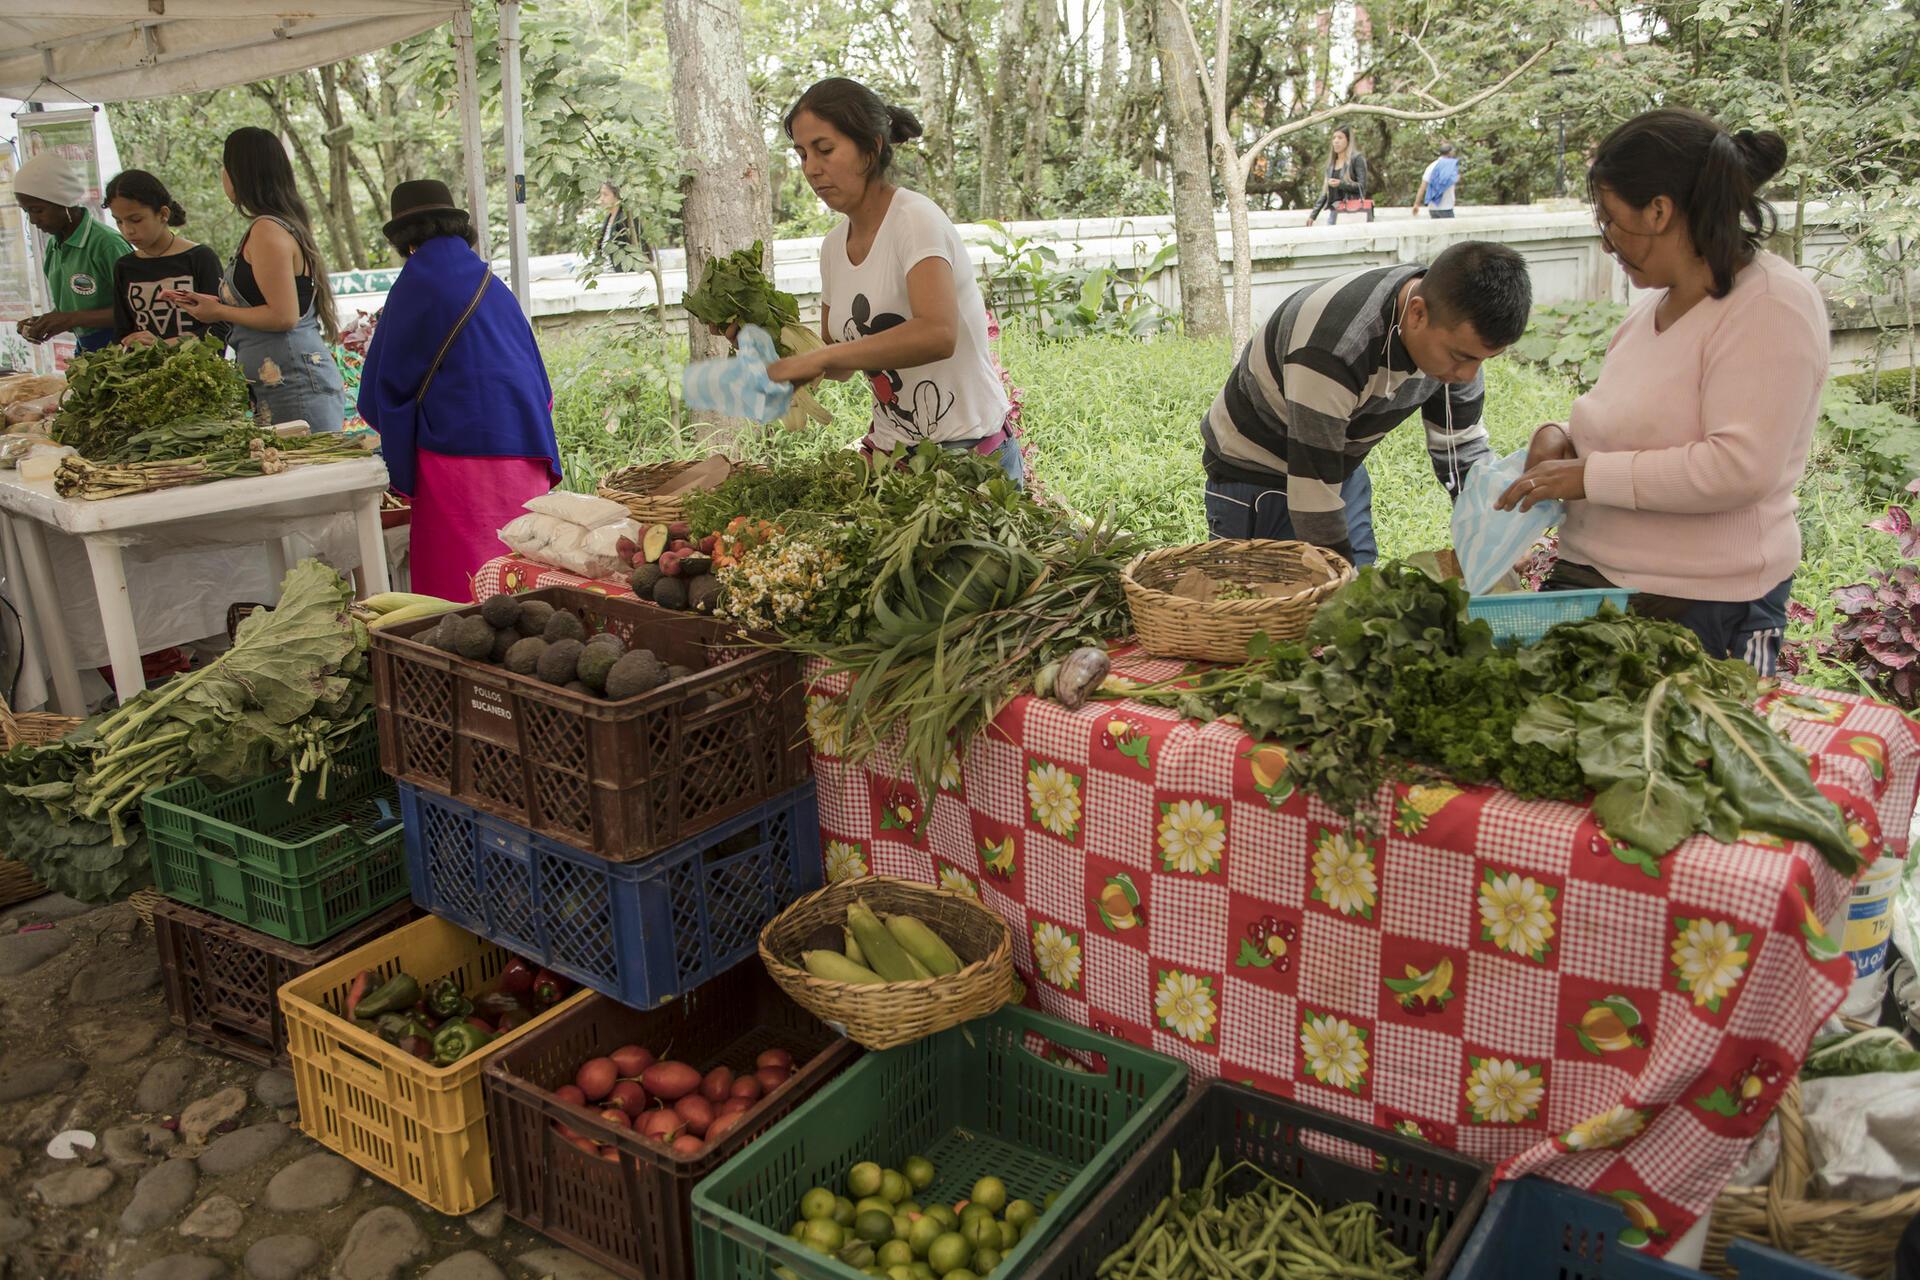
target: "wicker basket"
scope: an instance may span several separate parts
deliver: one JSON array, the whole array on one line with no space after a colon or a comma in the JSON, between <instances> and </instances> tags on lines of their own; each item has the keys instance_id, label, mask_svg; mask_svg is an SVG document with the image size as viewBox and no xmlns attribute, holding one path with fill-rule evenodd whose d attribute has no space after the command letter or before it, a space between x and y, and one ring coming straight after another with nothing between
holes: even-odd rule
<instances>
[{"instance_id":1,"label":"wicker basket","mask_svg":"<svg viewBox=\"0 0 1920 1280\"><path fill-rule=\"evenodd\" d=\"M1302 542L1266 540L1223 540L1146 552L1130 563L1121 576L1140 645L1151 655L1236 663L1246 661L1248 643L1258 633L1278 642L1302 638L1320 603L1354 578L1353 568L1341 557ZM1212 577L1244 582L1320 579L1293 595L1201 602L1174 594L1171 589L1184 574L1197 568ZM1326 567L1310 566L1314 556L1323 557Z\"/></svg>"},{"instance_id":2,"label":"wicker basket","mask_svg":"<svg viewBox=\"0 0 1920 1280\"><path fill-rule=\"evenodd\" d=\"M1726 1247L1735 1236L1751 1238L1867 1280L1890 1280L1896 1244L1905 1228L1920 1210L1920 1189L1873 1201L1812 1200L1813 1169L1798 1082L1788 1088L1778 1109L1782 1147L1767 1186L1725 1188L1714 1205L1702 1266L1710 1275L1733 1276L1726 1259Z\"/></svg>"},{"instance_id":3,"label":"wicker basket","mask_svg":"<svg viewBox=\"0 0 1920 1280\"><path fill-rule=\"evenodd\" d=\"M0 696L0 750L9 751L18 746L40 746L57 740L81 723L80 719L51 713L16 713ZM47 890L32 875L24 863L0 858L0 908L41 896Z\"/></svg>"},{"instance_id":4,"label":"wicker basket","mask_svg":"<svg viewBox=\"0 0 1920 1280\"><path fill-rule=\"evenodd\" d=\"M599 497L621 503L634 519L642 523L673 523L685 519L684 494L665 495L658 492L695 464L691 461L676 462L624 467L609 473L598 484L596 492ZM735 462L732 474L751 469Z\"/></svg>"},{"instance_id":5,"label":"wicker basket","mask_svg":"<svg viewBox=\"0 0 1920 1280\"><path fill-rule=\"evenodd\" d=\"M129 896L128 902L144 926L152 929L156 907L169 901L160 891L151 887L147 887L136 891Z\"/></svg>"},{"instance_id":6,"label":"wicker basket","mask_svg":"<svg viewBox=\"0 0 1920 1280\"><path fill-rule=\"evenodd\" d=\"M769 973L792 1000L868 1049L882 1050L906 1044L998 1010L1012 998L1013 982L1010 929L999 915L970 898L909 881L886 877L866 877L834 883L795 902L762 929L758 951ZM855 985L816 978L798 965L800 953L811 946L810 937L821 926L843 927L847 908L857 898L878 913L914 915L941 936L965 963L956 974L913 982Z\"/></svg>"}]
</instances>

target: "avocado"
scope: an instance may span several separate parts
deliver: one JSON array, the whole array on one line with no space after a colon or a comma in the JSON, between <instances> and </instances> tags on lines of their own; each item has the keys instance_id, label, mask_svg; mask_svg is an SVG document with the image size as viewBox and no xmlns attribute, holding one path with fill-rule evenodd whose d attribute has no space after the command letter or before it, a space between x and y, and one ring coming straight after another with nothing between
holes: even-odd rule
<instances>
[{"instance_id":1,"label":"avocado","mask_svg":"<svg viewBox=\"0 0 1920 1280\"><path fill-rule=\"evenodd\" d=\"M460 619L452 614L442 619L436 627L423 634L423 640L434 648L447 653L457 653L456 640Z\"/></svg>"},{"instance_id":2,"label":"avocado","mask_svg":"<svg viewBox=\"0 0 1920 1280\"><path fill-rule=\"evenodd\" d=\"M635 567L630 578L630 585L636 596L643 600L651 600L654 585L664 576L658 565L651 563L644 563Z\"/></svg>"},{"instance_id":3,"label":"avocado","mask_svg":"<svg viewBox=\"0 0 1920 1280\"><path fill-rule=\"evenodd\" d=\"M586 643L590 647L599 646L612 649L617 657L626 652L626 647L619 637L610 632L600 632L591 637Z\"/></svg>"},{"instance_id":4,"label":"avocado","mask_svg":"<svg viewBox=\"0 0 1920 1280\"><path fill-rule=\"evenodd\" d=\"M561 686L575 679L577 665L585 646L577 639L564 639L550 642L536 663L535 672L541 680L552 685Z\"/></svg>"},{"instance_id":5,"label":"avocado","mask_svg":"<svg viewBox=\"0 0 1920 1280\"><path fill-rule=\"evenodd\" d=\"M614 652L611 646L590 644L583 649L576 665L576 674L579 681L596 692L604 690L609 672L619 659L625 655Z\"/></svg>"},{"instance_id":6,"label":"avocado","mask_svg":"<svg viewBox=\"0 0 1920 1280\"><path fill-rule=\"evenodd\" d=\"M646 650L634 650L621 657L608 672L605 683L606 696L617 701L650 691L665 682L666 674L665 669L654 654Z\"/></svg>"},{"instance_id":7,"label":"avocado","mask_svg":"<svg viewBox=\"0 0 1920 1280\"><path fill-rule=\"evenodd\" d=\"M495 629L510 629L516 627L521 611L521 603L514 595L503 592L489 597L481 606L481 616Z\"/></svg>"},{"instance_id":8,"label":"avocado","mask_svg":"<svg viewBox=\"0 0 1920 1280\"><path fill-rule=\"evenodd\" d=\"M680 664L669 664L666 669L667 677L670 681L688 678L695 674L693 669Z\"/></svg>"},{"instance_id":9,"label":"avocado","mask_svg":"<svg viewBox=\"0 0 1920 1280\"><path fill-rule=\"evenodd\" d=\"M460 618L450 629L454 652L463 657L478 660L485 660L491 652L494 640L493 628L479 614L471 614Z\"/></svg>"},{"instance_id":10,"label":"avocado","mask_svg":"<svg viewBox=\"0 0 1920 1280\"><path fill-rule=\"evenodd\" d=\"M599 696L589 686L578 680L573 680L562 686L563 691L591 697Z\"/></svg>"},{"instance_id":11,"label":"avocado","mask_svg":"<svg viewBox=\"0 0 1920 1280\"><path fill-rule=\"evenodd\" d=\"M494 630L494 641L488 660L495 664L503 664L510 649L522 638L514 627Z\"/></svg>"},{"instance_id":12,"label":"avocado","mask_svg":"<svg viewBox=\"0 0 1920 1280\"><path fill-rule=\"evenodd\" d=\"M522 603L517 627L523 636L543 636L545 628L554 610L548 602L540 600L529 600Z\"/></svg>"},{"instance_id":13,"label":"avocado","mask_svg":"<svg viewBox=\"0 0 1920 1280\"><path fill-rule=\"evenodd\" d=\"M581 621L573 612L562 610L555 610L546 622L542 634L550 643L566 640L584 642L585 630Z\"/></svg>"},{"instance_id":14,"label":"avocado","mask_svg":"<svg viewBox=\"0 0 1920 1280\"><path fill-rule=\"evenodd\" d=\"M676 610L685 610L688 606L688 595L686 583L678 578L664 577L654 584L652 595L654 603L666 608Z\"/></svg>"},{"instance_id":15,"label":"avocado","mask_svg":"<svg viewBox=\"0 0 1920 1280\"><path fill-rule=\"evenodd\" d=\"M508 670L516 674L531 675L535 673L540 659L548 645L542 637L524 637L514 644L508 652L505 663Z\"/></svg>"},{"instance_id":16,"label":"avocado","mask_svg":"<svg viewBox=\"0 0 1920 1280\"><path fill-rule=\"evenodd\" d=\"M712 557L698 553L689 553L681 557L680 561L682 576L695 577L708 574L712 571Z\"/></svg>"},{"instance_id":17,"label":"avocado","mask_svg":"<svg viewBox=\"0 0 1920 1280\"><path fill-rule=\"evenodd\" d=\"M687 588L687 595L690 607L697 612L704 614L712 614L717 606L720 593L719 583L711 576L704 574L691 580Z\"/></svg>"}]
</instances>

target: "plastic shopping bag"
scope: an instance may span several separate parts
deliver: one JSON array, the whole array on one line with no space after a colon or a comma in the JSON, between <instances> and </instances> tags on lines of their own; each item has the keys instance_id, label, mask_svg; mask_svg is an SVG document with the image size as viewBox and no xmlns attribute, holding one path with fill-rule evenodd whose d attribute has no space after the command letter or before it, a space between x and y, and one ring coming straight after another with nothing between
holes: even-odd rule
<instances>
[{"instance_id":1,"label":"plastic shopping bag","mask_svg":"<svg viewBox=\"0 0 1920 1280\"><path fill-rule=\"evenodd\" d=\"M739 331L737 356L696 361L688 365L683 372L683 400L690 409L713 411L759 423L773 422L786 414L795 394L792 384L774 382L767 377L767 368L779 358L773 338L760 328L749 324Z\"/></svg>"},{"instance_id":2,"label":"plastic shopping bag","mask_svg":"<svg viewBox=\"0 0 1920 1280\"><path fill-rule=\"evenodd\" d=\"M1540 501L1529 511L1497 511L1493 503L1525 472L1525 448L1489 464L1485 462L1472 468L1455 505L1451 521L1452 542L1469 594L1487 594L1546 532L1559 524L1565 513L1565 504L1557 500Z\"/></svg>"}]
</instances>

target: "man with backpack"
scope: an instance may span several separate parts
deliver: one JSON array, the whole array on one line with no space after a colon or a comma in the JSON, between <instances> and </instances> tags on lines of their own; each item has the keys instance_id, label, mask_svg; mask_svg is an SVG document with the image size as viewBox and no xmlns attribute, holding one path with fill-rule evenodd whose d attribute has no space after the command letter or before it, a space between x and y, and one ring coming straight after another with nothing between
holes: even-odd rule
<instances>
[{"instance_id":1,"label":"man with backpack","mask_svg":"<svg viewBox=\"0 0 1920 1280\"><path fill-rule=\"evenodd\" d=\"M1440 155L1426 168L1421 180L1416 203L1411 212L1416 218L1422 208L1426 208L1432 218L1454 218L1458 181L1459 163L1451 143L1443 143L1439 148Z\"/></svg>"}]
</instances>

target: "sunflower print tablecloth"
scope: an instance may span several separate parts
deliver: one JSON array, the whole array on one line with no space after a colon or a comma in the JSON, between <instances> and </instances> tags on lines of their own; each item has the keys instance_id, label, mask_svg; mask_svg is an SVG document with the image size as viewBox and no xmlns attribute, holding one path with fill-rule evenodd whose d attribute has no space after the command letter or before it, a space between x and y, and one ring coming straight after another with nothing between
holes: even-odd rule
<instances>
[{"instance_id":1,"label":"sunflower print tablecloth","mask_svg":"<svg viewBox=\"0 0 1920 1280\"><path fill-rule=\"evenodd\" d=\"M1843 998L1852 970L1823 924L1842 909L1849 885L1809 847L1750 832L1731 845L1696 836L1660 860L1609 838L1585 809L1474 786L1392 784L1380 793L1379 837L1362 839L1290 784L1284 749L1255 743L1230 722L1197 725L1161 708L1112 701L1070 712L1050 701L1018 698L923 797L893 760L843 767L835 683L817 678L807 697L828 876L901 875L975 895L1009 920L1030 1000L1046 1011L1184 1059L1198 1076L1223 1076L1498 1163L1502 1177L1537 1173L1619 1199L1635 1227L1629 1239L1660 1252L1707 1211L1798 1069L1811 1035ZM1920 779L1920 727L1893 709L1849 697L1791 689L1765 706L1801 750L1864 850L1903 852ZM480 597L502 585L578 584L578 578L499 560L480 573ZM1176 675L1179 664L1123 656L1115 672L1143 680Z\"/></svg>"}]
</instances>

